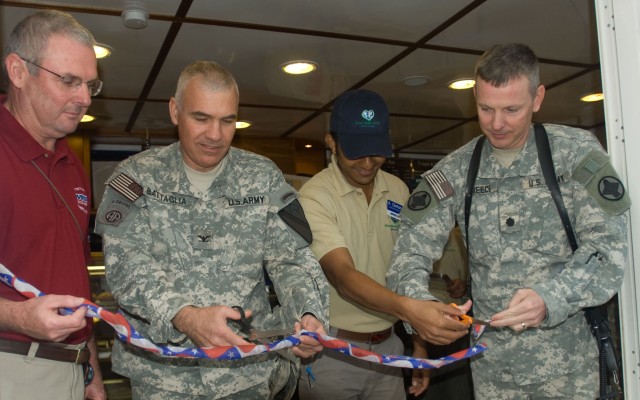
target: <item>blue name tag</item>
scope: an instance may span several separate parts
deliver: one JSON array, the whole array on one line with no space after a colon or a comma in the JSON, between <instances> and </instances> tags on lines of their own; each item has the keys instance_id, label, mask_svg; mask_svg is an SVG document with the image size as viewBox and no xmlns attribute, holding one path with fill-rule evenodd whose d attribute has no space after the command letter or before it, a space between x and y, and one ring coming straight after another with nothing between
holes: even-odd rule
<instances>
[{"instance_id":1,"label":"blue name tag","mask_svg":"<svg viewBox=\"0 0 640 400\"><path fill-rule=\"evenodd\" d=\"M394 222L399 220L400 218L400 213L403 206L401 204L394 202L390 200L387 200L387 213L394 221Z\"/></svg>"}]
</instances>

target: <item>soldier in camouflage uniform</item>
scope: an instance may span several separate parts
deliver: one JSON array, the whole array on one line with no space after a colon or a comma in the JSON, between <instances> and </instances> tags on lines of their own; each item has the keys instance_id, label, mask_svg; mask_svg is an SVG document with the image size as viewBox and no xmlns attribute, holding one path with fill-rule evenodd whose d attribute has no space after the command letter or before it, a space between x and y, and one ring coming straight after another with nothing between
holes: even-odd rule
<instances>
[{"instance_id":1,"label":"soldier in camouflage uniform","mask_svg":"<svg viewBox=\"0 0 640 400\"><path fill-rule=\"evenodd\" d=\"M544 96L544 86L540 85L537 58L528 46L512 44L492 47L477 63L475 93L480 125L486 138L474 187L467 238L475 317L493 321L480 339L490 349L471 362L476 399L518 399L545 398L586 399L598 396L598 371L597 348L584 316L583 308L606 303L620 288L627 255L627 222L624 213L629 208L630 200L600 144L590 132L559 125L546 125L559 186L579 245L574 255L541 170L531 121L533 113L538 111ZM477 138L439 162L416 189L401 213L403 223L388 276L389 287L405 295L421 299L434 299L424 283L432 269L432 262L440 257L450 229L459 221L463 232L465 186L472 152ZM423 335L440 335L434 331ZM436 328L440 322L434 317Z\"/></svg>"},{"instance_id":2,"label":"soldier in camouflage uniform","mask_svg":"<svg viewBox=\"0 0 640 400\"><path fill-rule=\"evenodd\" d=\"M180 141L164 148L149 150L129 158L118 166L110 179L97 215L96 231L103 236L108 284L129 322L144 336L157 343L187 347L248 344L237 334L238 326L228 320L238 320L241 314L230 306L239 305L245 309L255 329L262 330L289 328L325 333L322 322L327 320L328 286L319 265L309 249L310 231L294 190L285 181L282 174L272 162L261 156L230 147L235 130L239 99L237 86L231 74L213 62L198 61L188 66L180 76L175 97L170 100L171 119L178 128ZM113 351L113 370L130 378L134 399L256 399L292 397L300 366L299 359L292 363L272 352L235 361L166 358L116 341ZM314 338L304 336L292 352L299 357L310 357L323 348ZM281 306L271 309L264 272L272 279Z\"/></svg>"}]
</instances>

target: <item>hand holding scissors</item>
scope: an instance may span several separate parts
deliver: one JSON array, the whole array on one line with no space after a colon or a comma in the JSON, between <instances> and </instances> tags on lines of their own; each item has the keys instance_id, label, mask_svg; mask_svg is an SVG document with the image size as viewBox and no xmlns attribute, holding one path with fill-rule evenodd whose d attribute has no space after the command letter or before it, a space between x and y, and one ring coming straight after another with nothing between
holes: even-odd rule
<instances>
[{"instance_id":1,"label":"hand holding scissors","mask_svg":"<svg viewBox=\"0 0 640 400\"><path fill-rule=\"evenodd\" d=\"M244 309L240 306L233 306L232 308L236 310L240 313L240 320L232 320L240 326L240 332L246 336L245 340L258 344L268 344L270 339L281 338L290 335L294 333L292 329L266 330L255 330L247 318ZM273 350L284 359L296 363L296 358L284 349Z\"/></svg>"},{"instance_id":2,"label":"hand holding scissors","mask_svg":"<svg viewBox=\"0 0 640 400\"><path fill-rule=\"evenodd\" d=\"M479 319L464 314L457 317L460 321L470 326L473 325L480 325L489 326L491 321L487 321ZM459 308L457 304L453 303L449 304L454 307Z\"/></svg>"}]
</instances>

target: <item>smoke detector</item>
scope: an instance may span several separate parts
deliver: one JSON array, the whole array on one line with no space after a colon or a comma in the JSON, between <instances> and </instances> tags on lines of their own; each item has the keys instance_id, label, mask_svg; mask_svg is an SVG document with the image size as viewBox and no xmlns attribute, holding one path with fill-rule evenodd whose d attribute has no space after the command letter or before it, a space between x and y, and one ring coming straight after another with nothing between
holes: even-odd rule
<instances>
[{"instance_id":1,"label":"smoke detector","mask_svg":"<svg viewBox=\"0 0 640 400\"><path fill-rule=\"evenodd\" d=\"M124 5L124 9L120 16L122 16L124 25L128 28L137 29L141 29L146 27L148 23L148 13L143 2L134 0L125 0Z\"/></svg>"}]
</instances>

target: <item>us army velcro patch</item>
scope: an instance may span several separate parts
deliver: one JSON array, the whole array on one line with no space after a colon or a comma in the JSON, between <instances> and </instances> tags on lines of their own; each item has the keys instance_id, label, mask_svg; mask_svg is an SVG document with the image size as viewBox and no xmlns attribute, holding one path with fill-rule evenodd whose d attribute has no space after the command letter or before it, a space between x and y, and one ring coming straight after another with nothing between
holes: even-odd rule
<instances>
[{"instance_id":1,"label":"us army velcro patch","mask_svg":"<svg viewBox=\"0 0 640 400\"><path fill-rule=\"evenodd\" d=\"M139 198L143 195L143 187L140 185L127 175L123 173L121 173L108 183L108 187L109 186L122 195L128 199L133 202Z\"/></svg>"},{"instance_id":2,"label":"us army velcro patch","mask_svg":"<svg viewBox=\"0 0 640 400\"><path fill-rule=\"evenodd\" d=\"M297 233L309 244L312 242L312 233L309 225L299 200L295 199L277 213L287 225Z\"/></svg>"},{"instance_id":3,"label":"us army velcro patch","mask_svg":"<svg viewBox=\"0 0 640 400\"><path fill-rule=\"evenodd\" d=\"M596 150L592 150L579 162L574 171L573 175L575 180L584 186L587 191L591 196L596 201L603 211L610 215L617 215L627 210L631 204L630 199L624 187L615 170L611 164L607 155L602 152Z\"/></svg>"},{"instance_id":4,"label":"us army velcro patch","mask_svg":"<svg viewBox=\"0 0 640 400\"><path fill-rule=\"evenodd\" d=\"M401 215L401 221L405 222L408 221L416 224L421 220L423 216L428 214L441 203L435 195L431 186L423 179L419 183L415 190L412 193L407 202L407 206L402 208Z\"/></svg>"},{"instance_id":5,"label":"us army velcro patch","mask_svg":"<svg viewBox=\"0 0 640 400\"><path fill-rule=\"evenodd\" d=\"M437 199L441 201L441 200L446 199L452 196L454 192L453 188L445 176L440 170L435 170L437 171L432 171L425 174L424 178L431 187Z\"/></svg>"},{"instance_id":6,"label":"us army velcro patch","mask_svg":"<svg viewBox=\"0 0 640 400\"><path fill-rule=\"evenodd\" d=\"M290 185L284 185L271 195L271 204L278 208L278 214L285 223L290 231L296 238L297 244L301 247L308 246L312 240L312 233L302 207L297 198L297 193Z\"/></svg>"}]
</instances>

